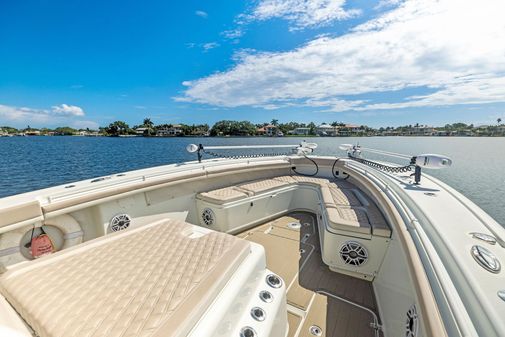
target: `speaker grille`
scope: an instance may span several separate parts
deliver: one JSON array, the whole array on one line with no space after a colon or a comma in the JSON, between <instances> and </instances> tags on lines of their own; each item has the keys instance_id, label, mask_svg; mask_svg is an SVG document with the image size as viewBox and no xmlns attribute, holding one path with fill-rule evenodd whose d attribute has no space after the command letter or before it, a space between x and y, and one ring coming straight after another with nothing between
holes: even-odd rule
<instances>
[{"instance_id":1,"label":"speaker grille","mask_svg":"<svg viewBox=\"0 0 505 337\"><path fill-rule=\"evenodd\" d=\"M214 224L215 220L215 215L212 209L208 208L205 208L202 213L201 218L202 216L202 220L205 225L210 226Z\"/></svg>"},{"instance_id":2,"label":"speaker grille","mask_svg":"<svg viewBox=\"0 0 505 337\"><path fill-rule=\"evenodd\" d=\"M416 337L418 332L418 324L419 326L417 311L415 304L410 307L410 308L407 312L406 317L407 315L406 324L406 330L405 337Z\"/></svg>"},{"instance_id":3,"label":"speaker grille","mask_svg":"<svg viewBox=\"0 0 505 337\"><path fill-rule=\"evenodd\" d=\"M340 251L340 256L345 264L355 266L360 266L364 264L368 259L368 253L365 247L359 243L355 241L347 241L341 246Z\"/></svg>"},{"instance_id":4,"label":"speaker grille","mask_svg":"<svg viewBox=\"0 0 505 337\"><path fill-rule=\"evenodd\" d=\"M131 217L127 214L118 214L111 219L109 224L111 232L115 232L120 231L125 229L128 228L131 222Z\"/></svg>"}]
</instances>

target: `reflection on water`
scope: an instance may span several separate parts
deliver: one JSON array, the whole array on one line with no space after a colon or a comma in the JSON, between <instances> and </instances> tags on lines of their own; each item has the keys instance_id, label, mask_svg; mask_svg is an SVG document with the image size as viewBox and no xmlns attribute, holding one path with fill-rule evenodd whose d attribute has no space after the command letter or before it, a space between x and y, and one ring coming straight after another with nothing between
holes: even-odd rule
<instances>
[{"instance_id":1,"label":"reflection on water","mask_svg":"<svg viewBox=\"0 0 505 337\"><path fill-rule=\"evenodd\" d=\"M188 143L201 143L209 145L280 144L298 144L303 138L111 138L63 137L14 137L0 139L0 197L6 196L84 179L143 168L197 159L195 155L187 153L185 148ZM344 156L346 154L337 148L340 143L358 143L366 147L375 148L412 155L426 153L434 153L447 155L453 159L453 166L446 170L431 170L427 172L449 184L476 203L499 222L505 225L505 138L413 137L372 137L368 138L309 138L320 145L315 154ZM370 154L368 158L385 159L379 156ZM271 151L278 153L278 148ZM247 152L254 153L254 149Z\"/></svg>"}]
</instances>

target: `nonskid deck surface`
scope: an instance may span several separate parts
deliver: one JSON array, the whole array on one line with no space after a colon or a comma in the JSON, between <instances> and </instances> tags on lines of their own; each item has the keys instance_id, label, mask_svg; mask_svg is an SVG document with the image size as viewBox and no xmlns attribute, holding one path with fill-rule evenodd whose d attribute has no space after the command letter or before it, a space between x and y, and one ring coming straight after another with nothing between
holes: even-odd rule
<instances>
[{"instance_id":1,"label":"nonskid deck surface","mask_svg":"<svg viewBox=\"0 0 505 337\"><path fill-rule=\"evenodd\" d=\"M320 336L333 337L360 337L375 336L374 331L369 324L373 322L373 316L365 310L341 300L316 293L316 291L324 291L370 309L378 315L372 284L366 281L330 271L322 260L317 227L317 221L315 215L305 212L294 212L287 215L239 234L237 236L264 246L266 251L267 261L267 267L282 277L286 283L288 308L289 337L310 337L316 335L311 332L311 327L320 327Z\"/></svg>"}]
</instances>

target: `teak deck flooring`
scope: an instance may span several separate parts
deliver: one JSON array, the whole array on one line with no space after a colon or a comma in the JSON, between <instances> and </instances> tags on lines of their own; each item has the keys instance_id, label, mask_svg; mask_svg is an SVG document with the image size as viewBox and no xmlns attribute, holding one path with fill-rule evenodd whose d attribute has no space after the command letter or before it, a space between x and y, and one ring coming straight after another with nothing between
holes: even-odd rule
<instances>
[{"instance_id":1,"label":"teak deck flooring","mask_svg":"<svg viewBox=\"0 0 505 337\"><path fill-rule=\"evenodd\" d=\"M331 337L375 337L374 331L369 324L373 322L373 316L368 312L349 303L316 293L316 291L324 291L368 308L378 315L378 311L372 286L370 282L333 272L322 262L316 218L313 214L304 212L294 212L287 215L239 234L238 236L250 241L260 244L265 247L268 268L282 277L286 283L288 308L289 337L311 337L316 336L309 330L314 326L320 327L320 336ZM293 228L290 223L300 224L300 228Z\"/></svg>"}]
</instances>

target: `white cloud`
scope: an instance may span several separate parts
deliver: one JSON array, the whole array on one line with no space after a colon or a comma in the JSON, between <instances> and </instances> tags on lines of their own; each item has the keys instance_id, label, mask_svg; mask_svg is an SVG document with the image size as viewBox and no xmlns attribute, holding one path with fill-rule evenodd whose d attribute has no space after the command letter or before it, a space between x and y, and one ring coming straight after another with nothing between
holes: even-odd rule
<instances>
[{"instance_id":1,"label":"white cloud","mask_svg":"<svg viewBox=\"0 0 505 337\"><path fill-rule=\"evenodd\" d=\"M65 116L84 116L85 114L82 108L75 106L64 104L62 104L58 106L52 106L52 111L53 113Z\"/></svg>"},{"instance_id":2,"label":"white cloud","mask_svg":"<svg viewBox=\"0 0 505 337\"><path fill-rule=\"evenodd\" d=\"M244 35L244 31L243 28L239 27L239 28L232 29L230 30L226 30L221 33L225 38L230 39L237 39L243 36Z\"/></svg>"},{"instance_id":3,"label":"white cloud","mask_svg":"<svg viewBox=\"0 0 505 337\"><path fill-rule=\"evenodd\" d=\"M501 0L490 0L485 2L449 0L444 1L426 0L410 0L376 18L357 27L349 33L338 37L320 37L294 50L286 52L244 53L237 58L236 65L228 70L195 80L183 82L186 87L183 95L175 100L227 107L247 106L280 107L296 105L320 108L333 111L383 109L443 105L505 102L505 21L501 18L505 10L505 2ZM371 103L363 99L347 100L342 96L402 90L408 88L429 88L430 95L409 97L385 104Z\"/></svg>"},{"instance_id":4,"label":"white cloud","mask_svg":"<svg viewBox=\"0 0 505 337\"><path fill-rule=\"evenodd\" d=\"M208 42L210 43L205 43L201 45L204 51L205 52L206 52L212 49L216 48L220 46L220 44L216 42Z\"/></svg>"},{"instance_id":5,"label":"white cloud","mask_svg":"<svg viewBox=\"0 0 505 337\"><path fill-rule=\"evenodd\" d=\"M296 30L311 27L325 25L334 21L348 19L359 15L361 12L355 9L344 10L345 0L260 0L252 12L248 17L252 20L266 20L274 18L280 18L288 20L292 25L291 30Z\"/></svg>"},{"instance_id":6,"label":"white cloud","mask_svg":"<svg viewBox=\"0 0 505 337\"><path fill-rule=\"evenodd\" d=\"M200 16L198 17L206 18L208 17L208 13L205 13L207 12L201 10L197 10L196 12L195 10L195 15Z\"/></svg>"},{"instance_id":7,"label":"white cloud","mask_svg":"<svg viewBox=\"0 0 505 337\"><path fill-rule=\"evenodd\" d=\"M12 106L0 105L0 119L9 121L26 122L45 122L49 120L51 116L48 110L28 108L26 107L18 107Z\"/></svg>"},{"instance_id":8,"label":"white cloud","mask_svg":"<svg viewBox=\"0 0 505 337\"><path fill-rule=\"evenodd\" d=\"M32 124L46 125L48 124L55 125L55 123L67 123L72 122L73 118L84 116L84 112L81 108L74 106L63 104L59 106L53 106L51 110L25 107L18 107L14 106L0 105L0 121L11 122L21 126L21 123Z\"/></svg>"}]
</instances>

